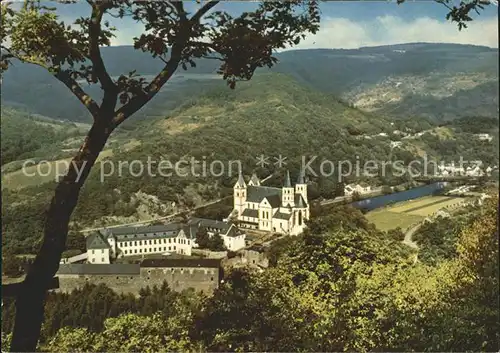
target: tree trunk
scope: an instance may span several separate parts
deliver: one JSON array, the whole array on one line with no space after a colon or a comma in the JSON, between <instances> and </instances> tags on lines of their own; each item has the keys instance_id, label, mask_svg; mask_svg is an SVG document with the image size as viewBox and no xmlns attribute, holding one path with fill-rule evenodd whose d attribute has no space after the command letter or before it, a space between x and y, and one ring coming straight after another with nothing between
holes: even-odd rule
<instances>
[{"instance_id":1,"label":"tree trunk","mask_svg":"<svg viewBox=\"0 0 500 353\"><path fill-rule=\"evenodd\" d=\"M43 242L34 262L30 267L21 289L16 299L16 310L14 331L10 350L14 352L35 352L44 316L44 307L46 294L52 280L58 269L62 254L65 248L70 218L72 213L76 207L80 190L99 154L102 150L111 132L108 122L112 119L96 119L79 151L72 161L66 174L57 186L46 216Z\"/></svg>"}]
</instances>

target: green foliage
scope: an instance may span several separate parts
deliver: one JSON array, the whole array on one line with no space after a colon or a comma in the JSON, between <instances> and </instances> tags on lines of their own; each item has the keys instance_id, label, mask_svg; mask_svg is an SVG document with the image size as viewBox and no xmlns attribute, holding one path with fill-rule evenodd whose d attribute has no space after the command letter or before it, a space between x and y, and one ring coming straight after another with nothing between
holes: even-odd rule
<instances>
[{"instance_id":1,"label":"green foliage","mask_svg":"<svg viewBox=\"0 0 500 353\"><path fill-rule=\"evenodd\" d=\"M51 294L47 302L42 347L50 351L266 351L498 351L498 264L497 199L493 199L475 216L473 224L465 223L457 238L456 253L431 266L420 262L414 263L410 251L400 244L400 231L385 233L377 231L365 221L359 212L348 207L324 210L318 217L329 225L323 229L313 223L309 231L298 237L285 237L273 244L275 255L271 255L273 266L262 273L250 272L244 269L234 269L228 273L212 297L202 297L191 292L175 293L166 287L141 289L139 298L116 294L104 286L87 286L70 294ZM13 301L4 301L2 317L3 336L7 335L13 324ZM342 226L335 221L336 217L346 219ZM444 228L443 219L434 229Z\"/></svg>"},{"instance_id":2,"label":"green foliage","mask_svg":"<svg viewBox=\"0 0 500 353\"><path fill-rule=\"evenodd\" d=\"M381 190L383 195L391 194L393 191L391 187L389 186L384 185L383 187L382 185L382 190Z\"/></svg>"},{"instance_id":3,"label":"green foliage","mask_svg":"<svg viewBox=\"0 0 500 353\"><path fill-rule=\"evenodd\" d=\"M210 238L206 228L205 227L201 227L197 230L196 235L196 241L197 245L201 248L207 248L209 243L209 240Z\"/></svg>"},{"instance_id":4,"label":"green foliage","mask_svg":"<svg viewBox=\"0 0 500 353\"><path fill-rule=\"evenodd\" d=\"M181 337L191 324L192 317L197 311L203 301L204 296L189 290L180 293L171 291L165 282L160 288L156 287L142 289L139 299L130 294L126 295L116 293L104 285L86 285L69 293L50 293L47 299L45 307L45 320L42 328L41 343L45 344L52 340L53 346L59 339L53 340L54 335L64 335L68 332L75 336L72 340L77 339L83 332L99 333L106 329L106 323L109 318L115 318L127 313L143 316L159 314L166 320L169 327ZM15 305L14 301L8 298L2 307L2 332L8 333L12 331L14 323ZM64 327L76 329L59 332ZM62 345L71 343L69 341L65 343L61 341ZM95 351L102 351L92 346ZM124 342L115 342L116 345ZM112 351L121 351L119 348Z\"/></svg>"},{"instance_id":5,"label":"green foliage","mask_svg":"<svg viewBox=\"0 0 500 353\"><path fill-rule=\"evenodd\" d=\"M397 227L397 228L387 231L387 235L392 239L396 241L403 241L405 236L405 235L400 227Z\"/></svg>"},{"instance_id":6,"label":"green foliage","mask_svg":"<svg viewBox=\"0 0 500 353\"><path fill-rule=\"evenodd\" d=\"M65 123L48 119L37 118L21 111L2 107L1 117L2 135L1 144L2 166L13 161L36 157L42 157L49 158L51 155L56 156L61 153L60 149L63 148L61 142L68 138L81 135L79 129L73 123Z\"/></svg>"},{"instance_id":7,"label":"green foliage","mask_svg":"<svg viewBox=\"0 0 500 353\"><path fill-rule=\"evenodd\" d=\"M456 243L460 233L472 220L470 215L467 217L438 217L431 222L425 222L412 237L414 241L418 244L420 249L419 254L419 260L430 265L436 265L438 262L456 257Z\"/></svg>"},{"instance_id":8,"label":"green foliage","mask_svg":"<svg viewBox=\"0 0 500 353\"><path fill-rule=\"evenodd\" d=\"M481 133L490 133L499 127L499 120L494 118L486 117L475 116L471 117L465 117L451 121L443 125L453 127L461 131L461 132L478 134Z\"/></svg>"},{"instance_id":9,"label":"green foliage","mask_svg":"<svg viewBox=\"0 0 500 353\"><path fill-rule=\"evenodd\" d=\"M210 237L208 247L209 250L216 251L223 251L227 250L224 244L224 242L222 238L219 233L215 233L214 235Z\"/></svg>"},{"instance_id":10,"label":"green foliage","mask_svg":"<svg viewBox=\"0 0 500 353\"><path fill-rule=\"evenodd\" d=\"M23 267L27 264L23 259L14 255L8 254L2 255L2 274L9 277L18 277L22 276L25 272Z\"/></svg>"},{"instance_id":11,"label":"green foliage","mask_svg":"<svg viewBox=\"0 0 500 353\"><path fill-rule=\"evenodd\" d=\"M213 251L223 251L227 250L224 244L224 242L220 234L216 233L212 235L209 235L205 227L200 227L196 234L196 242L201 249L207 249Z\"/></svg>"},{"instance_id":12,"label":"green foliage","mask_svg":"<svg viewBox=\"0 0 500 353\"><path fill-rule=\"evenodd\" d=\"M99 333L94 334L83 328L64 328L60 330L56 334L47 345L47 349L51 351L65 351L88 352L102 351L129 352L160 352L183 351L192 350L186 332L182 327L180 332L171 318L167 320L159 314L154 314L150 316L139 316L135 314L126 314L115 318L106 319L103 331Z\"/></svg>"}]
</instances>

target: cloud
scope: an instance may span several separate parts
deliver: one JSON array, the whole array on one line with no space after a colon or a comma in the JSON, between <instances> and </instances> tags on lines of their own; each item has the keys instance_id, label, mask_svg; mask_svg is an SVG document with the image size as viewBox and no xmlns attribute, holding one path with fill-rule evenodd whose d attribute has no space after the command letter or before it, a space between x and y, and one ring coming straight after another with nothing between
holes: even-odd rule
<instances>
[{"instance_id":1,"label":"cloud","mask_svg":"<svg viewBox=\"0 0 500 353\"><path fill-rule=\"evenodd\" d=\"M317 34L309 36L293 49L326 48L338 48L353 49L361 47L417 42L470 44L481 45L498 48L498 32L497 17L479 18L470 23L469 28L458 30L457 24L442 20L438 20L427 17L422 17L412 20L407 20L394 16L379 16L370 21L357 21L352 19L327 17L322 20L321 28ZM132 38L144 32L144 25L130 20L122 22L111 19L110 22L119 28L115 33L116 37L112 39L112 45L129 45L133 44Z\"/></svg>"},{"instance_id":2,"label":"cloud","mask_svg":"<svg viewBox=\"0 0 500 353\"><path fill-rule=\"evenodd\" d=\"M336 48L353 49L365 46L373 46L417 42L449 43L481 45L498 48L498 29L497 18L480 18L472 22L467 29L459 31L456 23L441 21L427 17L423 17L410 21L393 16L382 16L370 21L355 21L344 18L325 18L322 22L321 28L316 35L309 36L295 48L301 49L316 48Z\"/></svg>"}]
</instances>

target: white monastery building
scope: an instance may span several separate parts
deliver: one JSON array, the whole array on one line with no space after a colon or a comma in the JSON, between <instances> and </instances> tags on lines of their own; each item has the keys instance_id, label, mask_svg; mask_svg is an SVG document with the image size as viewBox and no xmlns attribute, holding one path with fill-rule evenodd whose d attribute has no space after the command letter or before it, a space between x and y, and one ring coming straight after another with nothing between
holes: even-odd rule
<instances>
[{"instance_id":1,"label":"white monastery building","mask_svg":"<svg viewBox=\"0 0 500 353\"><path fill-rule=\"evenodd\" d=\"M196 240L196 235L200 227L206 228L208 235L212 236L217 233L221 236L227 249L233 252L245 247L245 235L233 224L225 222L198 218L193 218L187 224L177 223L136 227L122 227L103 229L88 236L86 241L87 255L87 262L97 264L109 264L115 259L129 256L166 255L172 254L191 255L192 247L197 247Z\"/></svg>"},{"instance_id":2,"label":"white monastery building","mask_svg":"<svg viewBox=\"0 0 500 353\"><path fill-rule=\"evenodd\" d=\"M302 233L306 226L304 222L310 218L307 194L307 185L304 179L304 173L301 172L294 186L291 184L289 172L287 171L283 187L281 188L261 186L259 180L254 173L248 183L246 183L241 173L233 189L234 208L229 218L234 217L238 220L239 226L249 228L273 232L282 234L296 235Z\"/></svg>"}]
</instances>

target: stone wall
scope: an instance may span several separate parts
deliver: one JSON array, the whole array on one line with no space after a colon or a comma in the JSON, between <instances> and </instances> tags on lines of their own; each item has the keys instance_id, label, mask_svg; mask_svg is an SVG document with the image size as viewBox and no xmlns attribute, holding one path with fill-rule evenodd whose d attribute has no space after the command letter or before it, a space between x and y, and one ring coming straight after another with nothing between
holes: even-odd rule
<instances>
[{"instance_id":1,"label":"stone wall","mask_svg":"<svg viewBox=\"0 0 500 353\"><path fill-rule=\"evenodd\" d=\"M215 259L222 259L227 256L227 251L213 251L206 249L193 248L192 251L192 255L198 255L204 257L202 258Z\"/></svg>"},{"instance_id":2,"label":"stone wall","mask_svg":"<svg viewBox=\"0 0 500 353\"><path fill-rule=\"evenodd\" d=\"M141 288L157 286L161 286L164 281L168 282L169 287L176 291L181 291L188 288L192 288L198 291L202 291L208 294L213 292L218 286L221 276L219 268L206 268L200 267L196 268L166 267L141 267L140 274L97 274L89 275L67 274L58 274L60 287L57 291L69 292L76 288L82 287L85 283L98 284L102 283L119 293L132 293L137 295Z\"/></svg>"},{"instance_id":3,"label":"stone wall","mask_svg":"<svg viewBox=\"0 0 500 353\"><path fill-rule=\"evenodd\" d=\"M265 253L252 250L240 250L234 257L227 259L223 259L223 266L227 268L240 265L249 265L258 266L262 268L266 268L270 265L267 257Z\"/></svg>"}]
</instances>

